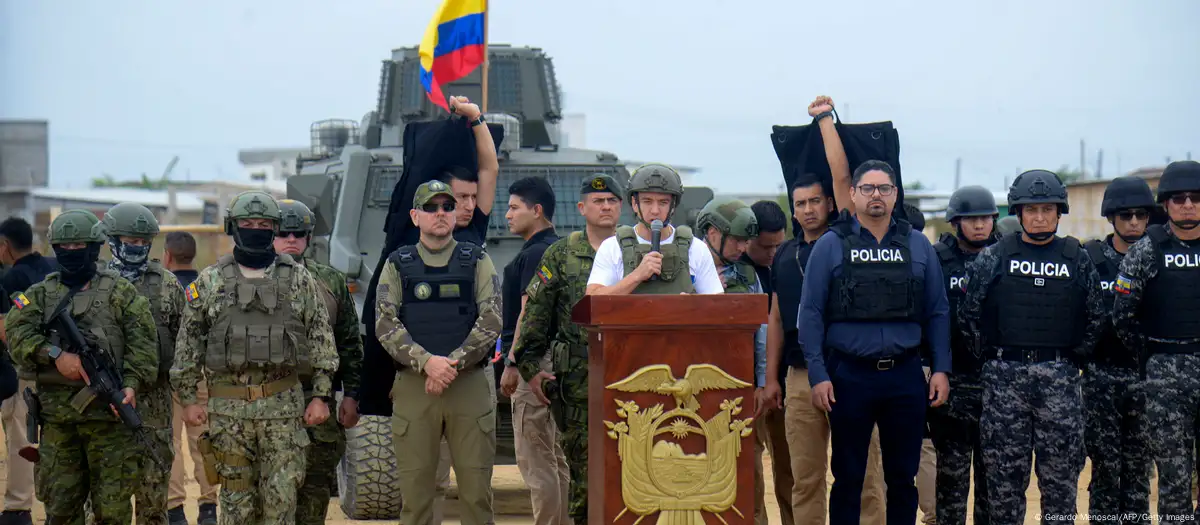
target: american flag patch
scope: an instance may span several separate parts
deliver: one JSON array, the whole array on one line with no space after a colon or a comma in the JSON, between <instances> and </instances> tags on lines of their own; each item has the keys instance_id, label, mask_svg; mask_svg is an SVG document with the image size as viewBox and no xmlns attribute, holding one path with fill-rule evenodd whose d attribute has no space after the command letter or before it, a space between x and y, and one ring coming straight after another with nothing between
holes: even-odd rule
<instances>
[{"instance_id":1,"label":"american flag patch","mask_svg":"<svg viewBox=\"0 0 1200 525\"><path fill-rule=\"evenodd\" d=\"M195 282L192 282L185 290L185 297L189 303L199 298L198 288Z\"/></svg>"},{"instance_id":2,"label":"american flag patch","mask_svg":"<svg viewBox=\"0 0 1200 525\"><path fill-rule=\"evenodd\" d=\"M18 293L16 298L12 299L15 306L19 309L21 309L31 303L23 293Z\"/></svg>"}]
</instances>

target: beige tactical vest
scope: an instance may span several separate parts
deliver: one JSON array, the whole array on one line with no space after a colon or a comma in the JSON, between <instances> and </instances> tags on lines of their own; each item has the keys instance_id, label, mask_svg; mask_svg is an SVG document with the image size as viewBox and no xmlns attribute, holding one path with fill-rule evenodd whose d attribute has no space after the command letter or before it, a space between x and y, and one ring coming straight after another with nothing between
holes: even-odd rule
<instances>
[{"instance_id":1,"label":"beige tactical vest","mask_svg":"<svg viewBox=\"0 0 1200 525\"><path fill-rule=\"evenodd\" d=\"M98 265L97 275L87 288L76 293L71 300L69 311L80 331L91 345L111 356L117 370L122 370L125 343L124 332L111 306L111 295L119 274ZM57 307L67 292L58 286L58 275L47 280L43 309L43 325L50 328ZM54 366L39 367L35 380L39 383L65 385L82 388L87 385L81 380L70 380L61 375ZM60 347L65 351L74 351L56 331L51 333L50 344Z\"/></svg>"},{"instance_id":2,"label":"beige tactical vest","mask_svg":"<svg viewBox=\"0 0 1200 525\"><path fill-rule=\"evenodd\" d=\"M657 278L645 281L638 285L632 293L639 294L667 294L694 293L695 289L691 277L689 265L689 252L693 234L689 226L675 226L673 243L664 243L660 245L660 251L663 257L661 271ZM638 242L634 228L629 226L621 226L615 231L621 250L625 275L632 273L640 264L645 255L650 252L651 245Z\"/></svg>"},{"instance_id":3,"label":"beige tactical vest","mask_svg":"<svg viewBox=\"0 0 1200 525\"><path fill-rule=\"evenodd\" d=\"M293 312L289 295L295 262L289 257L279 257L272 277L247 278L242 273L231 255L224 255L216 263L223 280L219 289L214 291L220 308L216 318L211 324L207 339L206 366L214 372L240 373L254 369L281 369L297 371L302 379L310 378L312 370L306 337L306 329L297 312Z\"/></svg>"},{"instance_id":4,"label":"beige tactical vest","mask_svg":"<svg viewBox=\"0 0 1200 525\"><path fill-rule=\"evenodd\" d=\"M174 362L175 348L175 338L171 335L168 325L168 321L163 312L163 290L164 272L167 272L157 260L148 263L146 270L136 285L139 294L147 298L149 302L152 315L157 331L159 356L158 379L157 384L166 384L169 378L169 371Z\"/></svg>"}]
</instances>

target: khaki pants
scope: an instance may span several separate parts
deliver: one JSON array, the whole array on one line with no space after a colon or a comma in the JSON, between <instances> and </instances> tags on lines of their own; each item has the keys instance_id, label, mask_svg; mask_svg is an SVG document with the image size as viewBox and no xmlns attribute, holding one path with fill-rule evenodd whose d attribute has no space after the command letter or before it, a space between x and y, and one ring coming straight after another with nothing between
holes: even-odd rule
<instances>
[{"instance_id":1,"label":"khaki pants","mask_svg":"<svg viewBox=\"0 0 1200 525\"><path fill-rule=\"evenodd\" d=\"M203 462L196 439L209 428L206 423L195 427L186 425L183 421L183 408L179 403L178 395L173 394L173 411L172 434L173 447L175 451L168 488L167 509L183 506L186 500L185 482L187 478L182 443L185 431L189 454L192 464L192 475L201 488L197 504L217 504L217 487L209 484L204 471ZM206 406L208 398L206 382L202 381L198 384L197 394L198 404Z\"/></svg>"},{"instance_id":2,"label":"khaki pants","mask_svg":"<svg viewBox=\"0 0 1200 525\"><path fill-rule=\"evenodd\" d=\"M433 514L432 525L441 525L444 517L444 502L445 494L449 487L451 478L451 469L452 459L449 446L444 437L440 444L438 465L436 472L436 482L435 491L436 495L433 504ZM493 387L491 399L494 407L498 401L496 391ZM494 514L488 521L486 525L494 525Z\"/></svg>"},{"instance_id":3,"label":"khaki pants","mask_svg":"<svg viewBox=\"0 0 1200 525\"><path fill-rule=\"evenodd\" d=\"M533 393L526 381L522 377L511 400L517 466L531 493L533 517L533 525L565 525L568 521L568 490L570 475L557 427L551 415L550 407L542 404ZM548 355L542 364L543 371L550 371L550 359Z\"/></svg>"},{"instance_id":4,"label":"khaki pants","mask_svg":"<svg viewBox=\"0 0 1200 525\"><path fill-rule=\"evenodd\" d=\"M28 409L23 397L23 393L26 387L33 387L33 383L20 380L17 394L0 404L0 415L7 442L7 482L4 497L4 510L32 510L34 499L34 464L19 456L19 451L29 445L26 434L27 430L26 420Z\"/></svg>"},{"instance_id":5,"label":"khaki pants","mask_svg":"<svg viewBox=\"0 0 1200 525\"><path fill-rule=\"evenodd\" d=\"M827 497L829 487L827 477L830 448L830 430L827 415L811 404L811 388L806 369L789 368L786 379L785 426L794 480L792 498L793 515L797 525L825 525L828 516ZM877 525L885 522L884 482L877 427L872 434L868 455L868 466L865 474L860 521L861 525Z\"/></svg>"},{"instance_id":6,"label":"khaki pants","mask_svg":"<svg viewBox=\"0 0 1200 525\"><path fill-rule=\"evenodd\" d=\"M756 498L755 519L756 525L768 525L769 519L766 511L764 470L762 458L764 452L769 451L771 460L774 486L774 493L781 517L782 525L793 525L792 493L793 487L792 467L785 428L785 416L783 410L775 409L765 414L755 422L755 468L755 482Z\"/></svg>"}]
</instances>

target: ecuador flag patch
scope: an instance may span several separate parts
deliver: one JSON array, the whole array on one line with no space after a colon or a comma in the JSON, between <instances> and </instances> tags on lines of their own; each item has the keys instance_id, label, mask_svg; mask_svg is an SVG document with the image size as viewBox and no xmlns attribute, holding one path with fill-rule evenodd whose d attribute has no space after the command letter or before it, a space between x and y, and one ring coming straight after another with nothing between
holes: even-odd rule
<instances>
[{"instance_id":1,"label":"ecuador flag patch","mask_svg":"<svg viewBox=\"0 0 1200 525\"><path fill-rule=\"evenodd\" d=\"M17 293L17 296L12 300L14 304L18 309L22 309L31 303L23 293Z\"/></svg>"},{"instance_id":2,"label":"ecuador flag patch","mask_svg":"<svg viewBox=\"0 0 1200 525\"><path fill-rule=\"evenodd\" d=\"M539 269L536 274L539 279L544 283L548 283L553 276L551 272L547 267L543 265Z\"/></svg>"},{"instance_id":3,"label":"ecuador flag patch","mask_svg":"<svg viewBox=\"0 0 1200 525\"><path fill-rule=\"evenodd\" d=\"M1113 290L1117 293L1125 294L1127 295L1131 293L1132 285L1132 281L1130 278L1123 275L1118 275L1113 285Z\"/></svg>"},{"instance_id":4,"label":"ecuador flag patch","mask_svg":"<svg viewBox=\"0 0 1200 525\"><path fill-rule=\"evenodd\" d=\"M185 297L189 303L199 298L198 288L195 282L189 284L185 291Z\"/></svg>"}]
</instances>

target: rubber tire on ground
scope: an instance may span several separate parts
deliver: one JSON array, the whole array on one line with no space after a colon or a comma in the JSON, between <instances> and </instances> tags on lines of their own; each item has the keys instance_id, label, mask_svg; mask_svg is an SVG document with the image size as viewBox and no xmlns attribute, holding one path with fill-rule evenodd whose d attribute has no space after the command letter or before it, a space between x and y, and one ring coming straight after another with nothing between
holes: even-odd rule
<instances>
[{"instance_id":1,"label":"rubber tire on ground","mask_svg":"<svg viewBox=\"0 0 1200 525\"><path fill-rule=\"evenodd\" d=\"M350 519L399 519L402 505L396 459L391 432L391 417L363 415L354 428L346 429L346 451L337 468L338 496L341 509Z\"/></svg>"}]
</instances>

